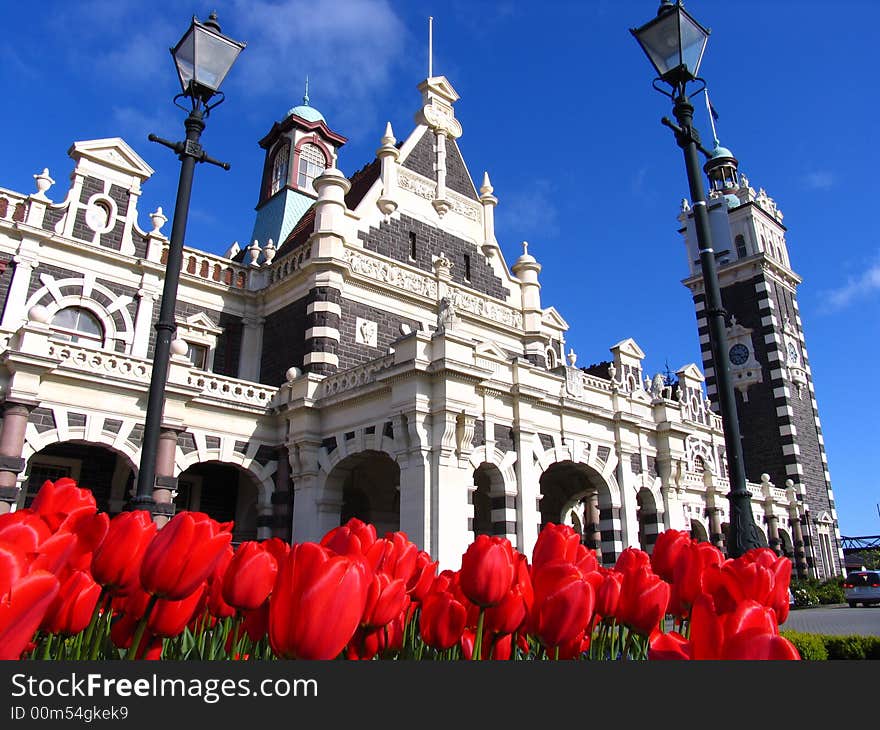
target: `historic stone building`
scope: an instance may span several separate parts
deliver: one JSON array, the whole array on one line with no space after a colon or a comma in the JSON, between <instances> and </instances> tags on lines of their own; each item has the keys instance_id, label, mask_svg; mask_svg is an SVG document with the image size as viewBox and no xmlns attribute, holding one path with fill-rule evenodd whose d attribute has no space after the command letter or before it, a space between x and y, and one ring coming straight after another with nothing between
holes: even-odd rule
<instances>
[{"instance_id":1,"label":"historic stone building","mask_svg":"<svg viewBox=\"0 0 880 730\"><path fill-rule=\"evenodd\" d=\"M710 186L709 212L723 306L729 317L727 328L729 366L734 384L747 478L756 481L765 473L774 484L783 484L798 495L797 516L801 524L803 547L811 575L823 579L843 574L843 553L812 377L796 295L801 280L791 267L782 212L762 188L756 192L746 177L738 172L738 161L728 149L717 145L705 167ZM683 283L691 290L696 311L708 396L713 399L716 389L705 308L705 295L692 212L685 199L680 217L691 273Z\"/></svg>"},{"instance_id":2,"label":"historic stone building","mask_svg":"<svg viewBox=\"0 0 880 730\"><path fill-rule=\"evenodd\" d=\"M609 360L581 369L565 346L568 325L559 310L541 300L540 264L527 249L508 267L493 231L496 200L487 174L477 190L455 140L463 133L453 108L458 96L445 76L424 80L414 127L400 144L388 125L374 160L348 179L336 167L344 140L308 102L294 108L261 139L265 162L252 245L220 256L186 247L177 304L177 324L157 470L158 519L186 507L236 521L236 540L274 536L314 540L353 515L375 523L380 532L401 529L448 567L455 567L476 532L504 535L529 555L542 523L567 521L611 564L628 544L651 549L657 532L674 527L723 545L728 491L720 423L703 392L703 375L694 364L679 369L675 382L642 371L643 352L631 338L611 346ZM69 190L49 199L53 184L48 171L35 175L36 193L0 190L0 367L4 416L0 440L0 495L5 510L26 504L43 480L68 475L94 491L101 507L115 513L125 507L139 462L148 379L167 247L162 210L139 216L137 199L152 170L122 139L76 142L69 151L75 165ZM754 510L771 543L793 556L800 537L800 517L813 495L774 486L757 474L750 486Z\"/></svg>"}]
</instances>

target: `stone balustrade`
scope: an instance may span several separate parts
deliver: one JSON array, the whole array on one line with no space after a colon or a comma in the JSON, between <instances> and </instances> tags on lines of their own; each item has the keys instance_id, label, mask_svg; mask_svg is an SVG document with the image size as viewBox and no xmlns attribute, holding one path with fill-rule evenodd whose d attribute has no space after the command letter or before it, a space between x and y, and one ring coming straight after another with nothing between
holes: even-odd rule
<instances>
[{"instance_id":1,"label":"stone balustrade","mask_svg":"<svg viewBox=\"0 0 880 730\"><path fill-rule=\"evenodd\" d=\"M238 379L195 369L191 369L187 377L187 384L201 389L201 396L218 399L227 403L268 408L279 388L276 387Z\"/></svg>"},{"instance_id":2,"label":"stone balustrade","mask_svg":"<svg viewBox=\"0 0 880 730\"><path fill-rule=\"evenodd\" d=\"M240 289L245 289L247 285L247 271L246 267L222 257L185 248L183 254L181 273L225 285L231 288ZM162 251L160 263L165 264L167 260L168 250L168 245L164 245Z\"/></svg>"},{"instance_id":3,"label":"stone balustrade","mask_svg":"<svg viewBox=\"0 0 880 730\"><path fill-rule=\"evenodd\" d=\"M377 373L390 367L394 364L394 354L388 354L363 364L328 376L321 382L318 393L319 399L339 394L359 387L374 382Z\"/></svg>"}]
</instances>

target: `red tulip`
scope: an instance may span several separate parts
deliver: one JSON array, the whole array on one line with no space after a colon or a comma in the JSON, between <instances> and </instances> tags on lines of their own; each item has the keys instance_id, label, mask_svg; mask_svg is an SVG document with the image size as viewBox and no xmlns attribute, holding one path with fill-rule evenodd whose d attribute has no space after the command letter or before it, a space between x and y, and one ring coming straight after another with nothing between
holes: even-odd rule
<instances>
[{"instance_id":1,"label":"red tulip","mask_svg":"<svg viewBox=\"0 0 880 730\"><path fill-rule=\"evenodd\" d=\"M653 572L669 583L673 582L675 565L680 554L693 540L687 532L676 530L666 530L658 535L651 555L650 560Z\"/></svg>"},{"instance_id":2,"label":"red tulip","mask_svg":"<svg viewBox=\"0 0 880 730\"><path fill-rule=\"evenodd\" d=\"M28 571L45 570L59 576L66 571L70 556L74 553L77 543L77 537L73 533L65 532L60 532L50 536L40 544L28 568Z\"/></svg>"},{"instance_id":3,"label":"red tulip","mask_svg":"<svg viewBox=\"0 0 880 730\"><path fill-rule=\"evenodd\" d=\"M0 515L0 542L17 546L26 554L35 552L40 544L51 536L52 532L43 520L30 509L22 509L15 512Z\"/></svg>"},{"instance_id":4,"label":"red tulip","mask_svg":"<svg viewBox=\"0 0 880 730\"><path fill-rule=\"evenodd\" d=\"M603 579L601 585L595 590L596 600L596 604L595 609L597 614L602 617L613 617L616 615L622 584L625 576L617 570L609 570L604 568L599 570Z\"/></svg>"},{"instance_id":5,"label":"red tulip","mask_svg":"<svg viewBox=\"0 0 880 730\"><path fill-rule=\"evenodd\" d=\"M17 660L28 645L41 622L49 606L58 592L60 587L57 577L47 571L34 571L16 581L9 591L0 596L0 660Z\"/></svg>"},{"instance_id":6,"label":"red tulip","mask_svg":"<svg viewBox=\"0 0 880 730\"><path fill-rule=\"evenodd\" d=\"M183 511L177 514L157 533L146 549L140 570L141 583L146 591L153 595L170 600L180 600L188 596L205 581L231 541L231 523L218 523L204 513Z\"/></svg>"},{"instance_id":7,"label":"red tulip","mask_svg":"<svg viewBox=\"0 0 880 730\"><path fill-rule=\"evenodd\" d=\"M581 539L571 526L562 524L548 523L540 531L532 552L532 571L536 570L546 563L553 561L561 560L573 563L579 558L579 550L582 546Z\"/></svg>"},{"instance_id":8,"label":"red tulip","mask_svg":"<svg viewBox=\"0 0 880 730\"><path fill-rule=\"evenodd\" d=\"M467 598L479 607L486 607L498 604L508 592L513 582L515 569L515 560L512 546L507 538L480 534L463 555L459 579L461 588Z\"/></svg>"},{"instance_id":9,"label":"red tulip","mask_svg":"<svg viewBox=\"0 0 880 730\"><path fill-rule=\"evenodd\" d=\"M91 571L96 582L115 593L123 593L132 587L139 586L139 570L146 549L156 532L156 525L152 520L150 513L144 510L139 510L120 513L112 518L104 541L93 553L91 564Z\"/></svg>"},{"instance_id":10,"label":"red tulip","mask_svg":"<svg viewBox=\"0 0 880 730\"><path fill-rule=\"evenodd\" d=\"M274 556L260 543L250 541L240 544L226 570L222 585L222 594L225 601L230 605L240 610L254 610L265 602L272 590L278 571L278 565Z\"/></svg>"},{"instance_id":11,"label":"red tulip","mask_svg":"<svg viewBox=\"0 0 880 730\"><path fill-rule=\"evenodd\" d=\"M277 581L269 600L269 637L272 648L279 657L315 660L335 658L350 640L359 624L366 602L369 583L368 569L361 560L344 555L336 555L329 550L313 543L295 544L284 564L280 566Z\"/></svg>"},{"instance_id":12,"label":"red tulip","mask_svg":"<svg viewBox=\"0 0 880 730\"><path fill-rule=\"evenodd\" d=\"M255 643L265 637L268 629L269 611L269 603L268 600L258 608L251 611L243 611L244 618L243 627L249 638Z\"/></svg>"},{"instance_id":13,"label":"red tulip","mask_svg":"<svg viewBox=\"0 0 880 730\"><path fill-rule=\"evenodd\" d=\"M408 597L404 580L399 578L393 578L383 573L378 573L373 576L368 585L367 598L360 624L367 628L376 628L383 627L402 613L408 602Z\"/></svg>"},{"instance_id":14,"label":"red tulip","mask_svg":"<svg viewBox=\"0 0 880 730\"><path fill-rule=\"evenodd\" d=\"M429 646L442 651L451 648L460 640L466 625L467 617L467 608L455 598L453 594L447 591L429 593L424 600L419 618L419 630L423 641Z\"/></svg>"},{"instance_id":15,"label":"red tulip","mask_svg":"<svg viewBox=\"0 0 880 730\"><path fill-rule=\"evenodd\" d=\"M65 579L45 615L41 625L42 629L50 633L71 636L83 631L89 624L100 594L101 588L86 571L75 570Z\"/></svg>"},{"instance_id":16,"label":"red tulip","mask_svg":"<svg viewBox=\"0 0 880 730\"><path fill-rule=\"evenodd\" d=\"M622 551L615 564L615 569L627 576L630 572L635 572L642 568L650 568L650 557L647 553L640 549L632 547L628 547Z\"/></svg>"},{"instance_id":17,"label":"red tulip","mask_svg":"<svg viewBox=\"0 0 880 730\"><path fill-rule=\"evenodd\" d=\"M523 626L532 608L534 600L534 595L528 562L525 556L520 553L516 553L516 567L515 578L510 590L500 603L495 606L486 609L485 620L485 630L498 634L512 634Z\"/></svg>"},{"instance_id":18,"label":"red tulip","mask_svg":"<svg viewBox=\"0 0 880 730\"><path fill-rule=\"evenodd\" d=\"M26 559L23 551L16 546L8 543L0 542L0 597L7 595L14 584L24 575L26 568Z\"/></svg>"},{"instance_id":19,"label":"red tulip","mask_svg":"<svg viewBox=\"0 0 880 730\"><path fill-rule=\"evenodd\" d=\"M321 540L320 545L338 554L353 554L364 555L376 541L376 531L374 526L363 522L357 518L351 518L346 524L331 530Z\"/></svg>"},{"instance_id":20,"label":"red tulip","mask_svg":"<svg viewBox=\"0 0 880 730\"><path fill-rule=\"evenodd\" d=\"M531 629L545 647L550 650L573 641L578 635L582 634L590 621L594 606L594 598L593 589L576 566L561 560L557 560L546 564L533 574L534 600L531 618Z\"/></svg>"},{"instance_id":21,"label":"red tulip","mask_svg":"<svg viewBox=\"0 0 880 730\"><path fill-rule=\"evenodd\" d=\"M648 656L649 660L690 660L692 651L691 643L677 632L662 633L656 630L651 636L649 646Z\"/></svg>"},{"instance_id":22,"label":"red tulip","mask_svg":"<svg viewBox=\"0 0 880 730\"><path fill-rule=\"evenodd\" d=\"M698 595L704 591L704 581L707 575L712 572L711 567L720 565L724 559L719 549L709 543L693 541L682 548L674 568L674 578L669 610L679 616L687 616Z\"/></svg>"},{"instance_id":23,"label":"red tulip","mask_svg":"<svg viewBox=\"0 0 880 730\"><path fill-rule=\"evenodd\" d=\"M723 659L728 660L800 660L801 657L796 647L785 637L769 634L738 634L726 642Z\"/></svg>"},{"instance_id":24,"label":"red tulip","mask_svg":"<svg viewBox=\"0 0 880 730\"><path fill-rule=\"evenodd\" d=\"M97 510L97 505L94 497L90 490L77 487L74 480L67 478L61 478L54 482L46 480L32 502L30 509L44 520L52 531L56 531L68 515L80 509L87 508L93 515Z\"/></svg>"},{"instance_id":25,"label":"red tulip","mask_svg":"<svg viewBox=\"0 0 880 730\"><path fill-rule=\"evenodd\" d=\"M650 636L665 614L669 602L670 586L651 571L649 567L643 566L624 575L619 598L616 615L618 622L629 626L632 630L645 636Z\"/></svg>"},{"instance_id":26,"label":"red tulip","mask_svg":"<svg viewBox=\"0 0 880 730\"><path fill-rule=\"evenodd\" d=\"M197 611L203 592L208 588L204 584L182 600L171 600L161 599L156 602L149 616L147 627L148 631L155 637L172 638L182 633Z\"/></svg>"},{"instance_id":27,"label":"red tulip","mask_svg":"<svg viewBox=\"0 0 880 730\"><path fill-rule=\"evenodd\" d=\"M432 561L430 554L422 550L418 552L416 559L416 566L410 579L407 583L407 590L413 601L422 602L433 584L437 573L438 561Z\"/></svg>"},{"instance_id":28,"label":"red tulip","mask_svg":"<svg viewBox=\"0 0 880 730\"><path fill-rule=\"evenodd\" d=\"M234 552L228 544L217 561L207 579L207 590L205 594L205 606L212 616L216 618L230 618L236 615L236 608L225 601L223 594L223 586L228 567L232 561Z\"/></svg>"},{"instance_id":29,"label":"red tulip","mask_svg":"<svg viewBox=\"0 0 880 730\"><path fill-rule=\"evenodd\" d=\"M375 573L384 573L394 578L401 578L407 584L415 571L418 552L417 546L409 540L405 533L399 531L388 534L383 538L376 541L365 553L368 563Z\"/></svg>"}]
</instances>

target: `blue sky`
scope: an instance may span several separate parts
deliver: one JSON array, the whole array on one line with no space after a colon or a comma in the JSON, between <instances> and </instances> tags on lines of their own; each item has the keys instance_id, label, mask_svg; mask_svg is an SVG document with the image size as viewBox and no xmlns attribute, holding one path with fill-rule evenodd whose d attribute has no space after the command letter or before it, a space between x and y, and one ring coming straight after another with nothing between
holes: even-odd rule
<instances>
[{"instance_id":1,"label":"blue sky","mask_svg":"<svg viewBox=\"0 0 880 730\"><path fill-rule=\"evenodd\" d=\"M571 325L568 341L583 366L605 359L612 344L632 336L645 351L650 373L700 360L690 293L679 283L688 270L675 216L687 189L681 153L659 119L670 112L667 99L651 89L652 69L628 31L655 14L658 0L523 3L452 0L445 2L373 0L191 0L86 0L41 3L39 15L25 2L4 7L2 140L0 186L30 192L35 174L47 166L57 182L48 196L62 198L72 166L65 153L74 140L121 136L157 170L140 199L141 226L158 204L171 215L180 165L169 151L146 140L150 131L169 139L181 138L183 115L170 102L179 89L169 52L195 14L203 19L216 8L224 32L249 44L223 86L228 100L213 112L202 140L209 154L233 164L229 173L208 165L197 168L186 243L218 253L250 236L263 156L256 142L302 98L304 77L310 75L310 101L349 142L341 151L339 167L349 175L372 159L388 120L401 140L411 131L420 96L415 87L427 75L427 16L434 16L434 73L446 75L461 96L455 111L465 131L459 143L477 185L487 169L500 202L496 211L498 237L508 262L518 257L523 239L542 264L542 302L557 306ZM879 429L880 242L876 211L878 161L875 50L880 5L870 1L752 0L730 3L689 0L687 9L712 32L701 72L709 84L721 142L733 150L753 186L764 188L784 213L791 261L804 280L799 297L842 534L880 535L875 452ZM712 137L705 112L698 106L698 125L707 143Z\"/></svg>"}]
</instances>

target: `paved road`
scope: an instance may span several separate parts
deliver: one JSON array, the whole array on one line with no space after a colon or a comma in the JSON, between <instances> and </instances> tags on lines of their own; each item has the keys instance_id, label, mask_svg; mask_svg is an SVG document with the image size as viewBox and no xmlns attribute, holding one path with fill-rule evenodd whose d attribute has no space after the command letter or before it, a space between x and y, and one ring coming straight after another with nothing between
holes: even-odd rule
<instances>
[{"instance_id":1,"label":"paved road","mask_svg":"<svg viewBox=\"0 0 880 730\"><path fill-rule=\"evenodd\" d=\"M791 610L788 618L780 629L834 635L869 635L880 636L880 606L850 608L847 604L841 604Z\"/></svg>"}]
</instances>

